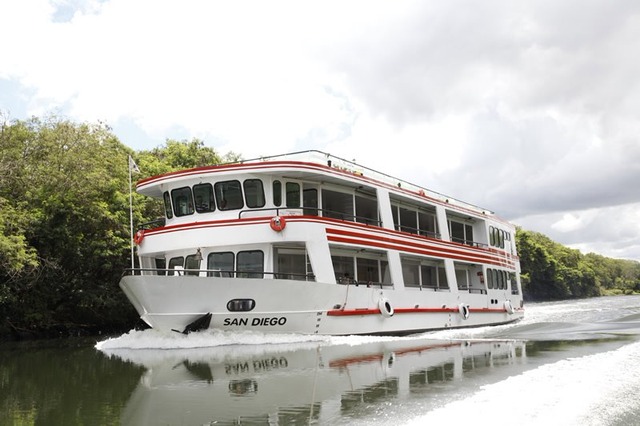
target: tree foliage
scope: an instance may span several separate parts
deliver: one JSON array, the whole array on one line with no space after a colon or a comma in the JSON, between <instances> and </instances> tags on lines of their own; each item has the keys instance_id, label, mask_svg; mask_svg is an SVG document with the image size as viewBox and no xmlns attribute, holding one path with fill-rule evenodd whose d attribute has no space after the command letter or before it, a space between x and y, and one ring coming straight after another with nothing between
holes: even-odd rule
<instances>
[{"instance_id":1,"label":"tree foliage","mask_svg":"<svg viewBox=\"0 0 640 426\"><path fill-rule=\"evenodd\" d=\"M552 300L598 296L604 294L627 293L640 290L640 263L630 260L614 259L591 253L584 255L579 251L559 244L539 233L518 229L516 239L521 268L521 276L525 297L532 300Z\"/></svg>"},{"instance_id":2,"label":"tree foliage","mask_svg":"<svg viewBox=\"0 0 640 426\"><path fill-rule=\"evenodd\" d=\"M117 285L123 269L130 261L128 155L136 155L118 140L104 124L79 124L54 117L44 119L3 121L0 130L0 332L37 330L43 331L116 328L135 323L136 315ZM134 178L141 178L178 169L219 163L221 159L212 149L205 147L201 140L188 141L168 141L164 147L141 153L135 158L143 173ZM134 221L138 224L151 220L160 209L155 203L136 194L134 198Z\"/></svg>"}]
</instances>

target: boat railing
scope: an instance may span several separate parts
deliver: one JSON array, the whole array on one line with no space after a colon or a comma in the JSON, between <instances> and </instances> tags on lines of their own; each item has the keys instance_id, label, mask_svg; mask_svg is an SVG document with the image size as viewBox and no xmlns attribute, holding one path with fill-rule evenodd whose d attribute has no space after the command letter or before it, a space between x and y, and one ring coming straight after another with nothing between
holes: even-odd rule
<instances>
[{"instance_id":1,"label":"boat railing","mask_svg":"<svg viewBox=\"0 0 640 426\"><path fill-rule=\"evenodd\" d=\"M393 288L395 284L391 283L387 283L370 281L347 279L343 278L345 277L341 277L336 280L336 282L341 285L352 285L357 287L362 286L369 288L378 288L383 289L381 288L389 287Z\"/></svg>"},{"instance_id":2,"label":"boat railing","mask_svg":"<svg viewBox=\"0 0 640 426\"><path fill-rule=\"evenodd\" d=\"M452 237L451 240L453 242L479 248L487 248L490 246L489 245L485 243L481 243L476 241Z\"/></svg>"},{"instance_id":3,"label":"boat railing","mask_svg":"<svg viewBox=\"0 0 640 426\"><path fill-rule=\"evenodd\" d=\"M428 285L420 284L416 284L410 285L404 284L408 288L418 289L421 291L448 292L450 291L450 288L447 286Z\"/></svg>"},{"instance_id":4,"label":"boat railing","mask_svg":"<svg viewBox=\"0 0 640 426\"><path fill-rule=\"evenodd\" d=\"M238 278L255 278L260 279L266 276L270 276L276 279L288 279L300 281L315 281L315 274L290 273L261 271L206 269L167 268L127 268L122 275L149 275L172 276L199 277L215 277Z\"/></svg>"},{"instance_id":5,"label":"boat railing","mask_svg":"<svg viewBox=\"0 0 640 426\"><path fill-rule=\"evenodd\" d=\"M273 156L268 156L252 159L239 161L242 163L247 163L280 160L306 161L316 163L325 164L329 167L356 175L368 177L412 192L438 200L441 202L462 207L476 212L482 214L488 215L493 214L493 212L473 204L459 200L441 193L434 191L370 168L359 165L354 160L350 161L318 150L307 150Z\"/></svg>"},{"instance_id":6,"label":"boat railing","mask_svg":"<svg viewBox=\"0 0 640 426\"><path fill-rule=\"evenodd\" d=\"M348 221L362 223L367 225L382 226L382 222L368 217L347 214L342 212L312 207L274 207L272 208L250 209L241 210L238 214L238 218L241 219L244 214L258 212L274 212L275 216L300 215L298 214L317 216L343 220Z\"/></svg>"},{"instance_id":7,"label":"boat railing","mask_svg":"<svg viewBox=\"0 0 640 426\"><path fill-rule=\"evenodd\" d=\"M147 230L162 227L166 224L166 219L163 217L150 221L138 225L138 230Z\"/></svg>"},{"instance_id":8,"label":"boat railing","mask_svg":"<svg viewBox=\"0 0 640 426\"><path fill-rule=\"evenodd\" d=\"M441 239L441 234L436 232L426 230L407 226L396 224L395 227L396 230L409 233L437 239Z\"/></svg>"}]
</instances>

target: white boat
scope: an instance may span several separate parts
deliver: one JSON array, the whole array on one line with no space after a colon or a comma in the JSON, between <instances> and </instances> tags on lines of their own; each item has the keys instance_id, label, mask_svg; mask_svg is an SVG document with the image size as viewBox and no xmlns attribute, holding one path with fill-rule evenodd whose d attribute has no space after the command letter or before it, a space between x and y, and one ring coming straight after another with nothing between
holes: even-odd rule
<instances>
[{"instance_id":1,"label":"white boat","mask_svg":"<svg viewBox=\"0 0 640 426\"><path fill-rule=\"evenodd\" d=\"M137 192L164 201L165 218L162 224L141 228L135 236L140 267L126 271L119 284L143 320L154 329L188 332L208 328L224 330L251 330L271 333L346 334L405 334L437 329L504 324L523 318L524 312L514 226L483 209L318 151L307 151L234 163L190 169L147 178L137 182Z\"/></svg>"}]
</instances>

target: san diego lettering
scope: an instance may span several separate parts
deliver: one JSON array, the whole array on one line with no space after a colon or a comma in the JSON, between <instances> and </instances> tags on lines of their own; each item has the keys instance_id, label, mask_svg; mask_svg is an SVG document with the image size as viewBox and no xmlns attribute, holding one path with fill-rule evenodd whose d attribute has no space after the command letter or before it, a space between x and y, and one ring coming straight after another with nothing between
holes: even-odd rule
<instances>
[{"instance_id":1,"label":"san diego lettering","mask_svg":"<svg viewBox=\"0 0 640 426\"><path fill-rule=\"evenodd\" d=\"M255 318L251 319L250 326L280 326L285 325L287 321L287 317L265 317L263 318ZM249 318L225 318L223 322L223 326L245 326L249 325Z\"/></svg>"}]
</instances>

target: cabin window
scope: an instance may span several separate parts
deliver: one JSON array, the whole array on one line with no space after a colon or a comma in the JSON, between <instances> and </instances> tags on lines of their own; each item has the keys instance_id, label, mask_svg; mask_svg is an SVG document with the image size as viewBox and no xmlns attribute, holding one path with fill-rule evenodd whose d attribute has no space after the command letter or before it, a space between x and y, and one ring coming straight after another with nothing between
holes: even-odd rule
<instances>
[{"instance_id":1,"label":"cabin window","mask_svg":"<svg viewBox=\"0 0 640 426\"><path fill-rule=\"evenodd\" d=\"M173 275L182 275L181 269L182 271L183 269L184 261L184 257L174 257L169 260L168 275L172 276ZM175 272L173 271L176 270Z\"/></svg>"},{"instance_id":2,"label":"cabin window","mask_svg":"<svg viewBox=\"0 0 640 426\"><path fill-rule=\"evenodd\" d=\"M432 214L423 212L418 212L418 219L419 225L418 223L419 230L421 235L430 237L434 238L438 236L437 235L436 216Z\"/></svg>"},{"instance_id":3,"label":"cabin window","mask_svg":"<svg viewBox=\"0 0 640 426\"><path fill-rule=\"evenodd\" d=\"M414 234L418 233L417 212L415 211L400 207L399 209L400 225L400 230L406 232L414 233Z\"/></svg>"},{"instance_id":4,"label":"cabin window","mask_svg":"<svg viewBox=\"0 0 640 426\"><path fill-rule=\"evenodd\" d=\"M263 278L264 272L264 253L260 250L253 250L251 251L242 251L237 253L237 276L240 278Z\"/></svg>"},{"instance_id":5,"label":"cabin window","mask_svg":"<svg viewBox=\"0 0 640 426\"><path fill-rule=\"evenodd\" d=\"M380 277L380 270L378 260L374 259L362 258L356 258L357 272L357 279L359 283L364 283L368 284L381 282Z\"/></svg>"},{"instance_id":6,"label":"cabin window","mask_svg":"<svg viewBox=\"0 0 640 426\"><path fill-rule=\"evenodd\" d=\"M206 274L209 276L224 277L234 277L234 252L217 252L215 253L210 253L207 259L207 269L210 271Z\"/></svg>"},{"instance_id":7,"label":"cabin window","mask_svg":"<svg viewBox=\"0 0 640 426\"><path fill-rule=\"evenodd\" d=\"M401 258L404 283L406 287L418 287L429 288L435 290L449 289L444 263L435 261L422 262L415 258L405 258Z\"/></svg>"},{"instance_id":8,"label":"cabin window","mask_svg":"<svg viewBox=\"0 0 640 426\"><path fill-rule=\"evenodd\" d=\"M190 255L186 257L185 266L185 275L195 276L199 275L200 264L202 259L202 257L199 253L194 255Z\"/></svg>"},{"instance_id":9,"label":"cabin window","mask_svg":"<svg viewBox=\"0 0 640 426\"><path fill-rule=\"evenodd\" d=\"M300 208L300 184L293 182L287 182L285 187L286 189L286 207L291 208Z\"/></svg>"},{"instance_id":10,"label":"cabin window","mask_svg":"<svg viewBox=\"0 0 640 426\"><path fill-rule=\"evenodd\" d=\"M444 265L442 266L438 266L438 288L442 289L443 288L449 288L448 280L446 275L446 271Z\"/></svg>"},{"instance_id":11,"label":"cabin window","mask_svg":"<svg viewBox=\"0 0 640 426\"><path fill-rule=\"evenodd\" d=\"M194 213L194 207L191 189L192 188L186 187L171 190L171 197L173 201L173 209L176 216L181 216L190 215Z\"/></svg>"},{"instance_id":12,"label":"cabin window","mask_svg":"<svg viewBox=\"0 0 640 426\"><path fill-rule=\"evenodd\" d=\"M276 255L276 278L284 279L303 280L307 280L314 275L309 261L305 251L303 248L278 248Z\"/></svg>"},{"instance_id":13,"label":"cabin window","mask_svg":"<svg viewBox=\"0 0 640 426\"><path fill-rule=\"evenodd\" d=\"M310 215L317 216L318 214L318 193L317 189L313 188L303 189L303 203L304 209L303 213L306 215Z\"/></svg>"},{"instance_id":14,"label":"cabin window","mask_svg":"<svg viewBox=\"0 0 640 426\"><path fill-rule=\"evenodd\" d=\"M171 199L168 191L165 191L163 195L164 203L165 215L167 219L171 219L173 217L173 213L171 205Z\"/></svg>"},{"instance_id":15,"label":"cabin window","mask_svg":"<svg viewBox=\"0 0 640 426\"><path fill-rule=\"evenodd\" d=\"M166 275L166 260L163 256L162 258L155 258L155 266L157 270L157 274L160 275Z\"/></svg>"},{"instance_id":16,"label":"cabin window","mask_svg":"<svg viewBox=\"0 0 640 426\"><path fill-rule=\"evenodd\" d=\"M465 269L456 269L455 271L458 288L461 289L465 290L469 289L469 284L468 271Z\"/></svg>"},{"instance_id":17,"label":"cabin window","mask_svg":"<svg viewBox=\"0 0 640 426\"><path fill-rule=\"evenodd\" d=\"M215 210L215 205L212 185L207 183L208 184L198 184L193 186L193 192L195 200L195 208L198 213L204 213L211 212Z\"/></svg>"},{"instance_id":18,"label":"cabin window","mask_svg":"<svg viewBox=\"0 0 640 426\"><path fill-rule=\"evenodd\" d=\"M509 273L509 280L512 294L519 294L519 288L517 282L516 274L514 273Z\"/></svg>"},{"instance_id":19,"label":"cabin window","mask_svg":"<svg viewBox=\"0 0 640 426\"><path fill-rule=\"evenodd\" d=\"M355 277L354 258L346 256L331 256L333 267L337 282L341 284L350 284L355 283Z\"/></svg>"},{"instance_id":20,"label":"cabin window","mask_svg":"<svg viewBox=\"0 0 640 426\"><path fill-rule=\"evenodd\" d=\"M451 239L452 241L460 243L464 243L465 241L464 228L464 224L459 222L451 221L450 220L450 225Z\"/></svg>"},{"instance_id":21,"label":"cabin window","mask_svg":"<svg viewBox=\"0 0 640 426\"><path fill-rule=\"evenodd\" d=\"M218 209L223 210L229 210L240 209L244 207L241 187L240 182L236 180L228 181L217 182L214 187L215 189L216 200L218 205Z\"/></svg>"},{"instance_id":22,"label":"cabin window","mask_svg":"<svg viewBox=\"0 0 640 426\"><path fill-rule=\"evenodd\" d=\"M243 184L246 202L247 207L252 208L259 208L264 207L265 203L265 199L263 185L261 180L257 179L248 179L243 182Z\"/></svg>"},{"instance_id":23,"label":"cabin window","mask_svg":"<svg viewBox=\"0 0 640 426\"><path fill-rule=\"evenodd\" d=\"M362 223L375 225L379 225L377 200L356 195L355 197L356 221Z\"/></svg>"},{"instance_id":24,"label":"cabin window","mask_svg":"<svg viewBox=\"0 0 640 426\"><path fill-rule=\"evenodd\" d=\"M509 285L511 285L512 291L515 290L517 295L517 282L515 278L515 274L500 270L493 269L489 268L487 271L487 285L489 289L509 289Z\"/></svg>"},{"instance_id":25,"label":"cabin window","mask_svg":"<svg viewBox=\"0 0 640 426\"><path fill-rule=\"evenodd\" d=\"M438 288L438 278L437 267L432 265L421 265L421 271L422 285L425 287L434 288L434 289Z\"/></svg>"},{"instance_id":26,"label":"cabin window","mask_svg":"<svg viewBox=\"0 0 640 426\"><path fill-rule=\"evenodd\" d=\"M400 226L399 222L398 211L398 206L394 205L391 206L392 216L395 230L396 229L397 230L401 229L398 227Z\"/></svg>"},{"instance_id":27,"label":"cabin window","mask_svg":"<svg viewBox=\"0 0 640 426\"><path fill-rule=\"evenodd\" d=\"M354 221L353 196L354 195L345 193L323 189L322 192L322 202L323 206L322 208L323 216L333 218Z\"/></svg>"},{"instance_id":28,"label":"cabin window","mask_svg":"<svg viewBox=\"0 0 640 426\"><path fill-rule=\"evenodd\" d=\"M272 194L274 206L279 207L282 205L282 184L279 180L275 180L272 184L272 190L273 194Z\"/></svg>"},{"instance_id":29,"label":"cabin window","mask_svg":"<svg viewBox=\"0 0 640 426\"><path fill-rule=\"evenodd\" d=\"M332 249L332 262L336 279L339 284L390 285L392 284L386 253L382 252L366 250L349 250L347 249Z\"/></svg>"},{"instance_id":30,"label":"cabin window","mask_svg":"<svg viewBox=\"0 0 640 426\"><path fill-rule=\"evenodd\" d=\"M406 259L402 259L402 266L403 278L405 286L414 287L420 287L420 266L418 262Z\"/></svg>"},{"instance_id":31,"label":"cabin window","mask_svg":"<svg viewBox=\"0 0 640 426\"><path fill-rule=\"evenodd\" d=\"M509 241L511 237L510 238L510 234L498 228L491 226L489 229L490 245L496 247L505 248L505 240Z\"/></svg>"}]
</instances>

